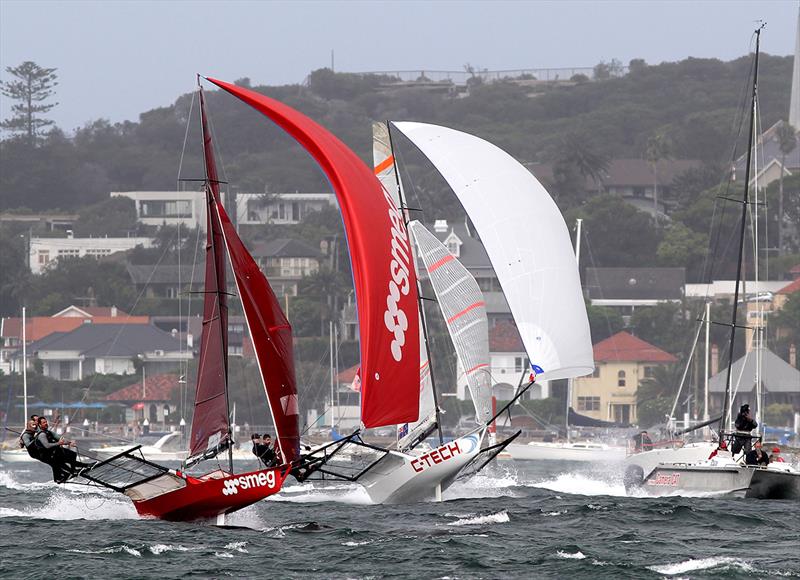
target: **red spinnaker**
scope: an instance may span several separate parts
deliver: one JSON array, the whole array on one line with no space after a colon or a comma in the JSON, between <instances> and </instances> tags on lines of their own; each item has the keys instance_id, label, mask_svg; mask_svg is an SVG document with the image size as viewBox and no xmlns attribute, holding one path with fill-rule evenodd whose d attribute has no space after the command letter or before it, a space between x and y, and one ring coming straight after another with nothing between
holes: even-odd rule
<instances>
[{"instance_id":1,"label":"red spinnaker","mask_svg":"<svg viewBox=\"0 0 800 580\"><path fill-rule=\"evenodd\" d=\"M350 149L330 132L301 113L277 101L253 91L211 78L207 79L240 99L272 120L299 142L319 163L332 185L341 208L352 262L360 330L362 382L362 421L366 427L400 424L418 420L419 393L419 333L416 277L408 234L401 213L368 166Z\"/></svg>"},{"instance_id":2,"label":"red spinnaker","mask_svg":"<svg viewBox=\"0 0 800 580\"><path fill-rule=\"evenodd\" d=\"M228 344L228 315L225 261L225 243L216 207L219 199L219 186L210 133L208 129L202 90L200 96L201 114L204 142L204 153L206 170L207 240L205 262L205 274L203 320L195 399L195 407L190 438L190 457L216 447L229 438L227 386L228 366L227 358Z\"/></svg>"},{"instance_id":3,"label":"red spinnaker","mask_svg":"<svg viewBox=\"0 0 800 580\"><path fill-rule=\"evenodd\" d=\"M291 462L300 456L299 413L293 356L292 330L267 280L252 257L243 244L223 207L218 203L218 210L239 295L243 308L276 430L276 437L285 463Z\"/></svg>"}]
</instances>

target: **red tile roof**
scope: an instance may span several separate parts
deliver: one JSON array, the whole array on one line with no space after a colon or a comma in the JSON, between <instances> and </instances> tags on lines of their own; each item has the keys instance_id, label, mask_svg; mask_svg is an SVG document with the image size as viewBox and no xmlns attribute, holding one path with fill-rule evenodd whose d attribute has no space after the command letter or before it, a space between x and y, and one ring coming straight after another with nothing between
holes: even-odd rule
<instances>
[{"instance_id":1,"label":"red tile roof","mask_svg":"<svg viewBox=\"0 0 800 580\"><path fill-rule=\"evenodd\" d=\"M501 321L494 325L489 331L489 346L490 352L524 352L524 347L516 326L509 322L505 321Z\"/></svg>"},{"instance_id":2,"label":"red tile roof","mask_svg":"<svg viewBox=\"0 0 800 580\"><path fill-rule=\"evenodd\" d=\"M345 384L351 384L355 378L357 372L360 367L360 364L356 364L356 365L344 370L337 374L335 378L338 383Z\"/></svg>"},{"instance_id":3,"label":"red tile roof","mask_svg":"<svg viewBox=\"0 0 800 580\"><path fill-rule=\"evenodd\" d=\"M171 395L173 390L179 387L179 376L175 374L161 374L148 377L146 377L144 389L140 380L108 395L104 399L110 401L125 401L130 402L153 401L167 401L171 399Z\"/></svg>"},{"instance_id":4,"label":"red tile roof","mask_svg":"<svg viewBox=\"0 0 800 580\"><path fill-rule=\"evenodd\" d=\"M777 294L787 295L795 292L800 291L800 277L779 290L778 290Z\"/></svg>"},{"instance_id":5,"label":"red tile roof","mask_svg":"<svg viewBox=\"0 0 800 580\"><path fill-rule=\"evenodd\" d=\"M622 331L594 345L594 358L596 362L628 361L633 362L657 362L670 363L677 362L677 358L671 354L625 331Z\"/></svg>"}]
</instances>

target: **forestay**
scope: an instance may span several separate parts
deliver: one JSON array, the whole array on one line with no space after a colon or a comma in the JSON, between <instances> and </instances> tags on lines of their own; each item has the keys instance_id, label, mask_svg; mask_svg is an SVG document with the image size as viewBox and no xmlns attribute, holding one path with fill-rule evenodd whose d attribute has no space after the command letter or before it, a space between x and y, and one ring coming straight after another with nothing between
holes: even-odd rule
<instances>
[{"instance_id":1,"label":"forestay","mask_svg":"<svg viewBox=\"0 0 800 580\"><path fill-rule=\"evenodd\" d=\"M500 148L478 137L440 126L410 122L399 122L394 125L421 150L451 186L475 226L499 280L532 365L540 368L537 379L548 380L577 377L591 373L594 369L589 325L569 233L560 211L545 189L527 169Z\"/></svg>"},{"instance_id":2,"label":"forestay","mask_svg":"<svg viewBox=\"0 0 800 580\"><path fill-rule=\"evenodd\" d=\"M436 422L436 410L431 373L423 331L419 333L420 348L419 365L420 372L419 379L419 417L416 422L404 423L397 426L398 450L405 450L410 446ZM374 122L372 126L373 130L373 156L374 172L384 189L392 198L396 206L402 209L404 196L402 186L402 182L397 172L387 124L383 122ZM422 327L421 316L417 310L418 324ZM404 211L404 218L407 219L407 213ZM416 270L416 258L413 262ZM412 256L416 254L412 248Z\"/></svg>"},{"instance_id":3,"label":"forestay","mask_svg":"<svg viewBox=\"0 0 800 580\"><path fill-rule=\"evenodd\" d=\"M335 191L342 213L352 263L359 322L362 380L362 421L366 427L393 425L418 420L418 396L419 326L416 322L417 300L417 286L409 239L403 218L392 197L386 194L370 168L351 150L330 132L298 111L254 91L218 80L208 79L274 121L303 146L321 166Z\"/></svg>"},{"instance_id":4,"label":"forestay","mask_svg":"<svg viewBox=\"0 0 800 580\"><path fill-rule=\"evenodd\" d=\"M488 332L488 320L484 298L475 279L463 265L449 252L445 246L418 221L414 221L409 224L416 246L423 261L455 349L463 368L475 409L477 422L485 424L492 416L490 364Z\"/></svg>"}]
</instances>

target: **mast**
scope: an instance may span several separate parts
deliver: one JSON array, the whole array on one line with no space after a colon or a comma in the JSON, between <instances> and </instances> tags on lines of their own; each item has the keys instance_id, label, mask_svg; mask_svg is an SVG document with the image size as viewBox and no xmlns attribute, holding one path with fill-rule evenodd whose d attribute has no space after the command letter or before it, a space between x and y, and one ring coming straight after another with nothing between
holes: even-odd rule
<instances>
[{"instance_id":1,"label":"mast","mask_svg":"<svg viewBox=\"0 0 800 580\"><path fill-rule=\"evenodd\" d=\"M198 79L198 83L205 177L207 224L206 271L204 290L204 327L211 325L201 344L201 367L198 371L198 390L195 402L195 410L200 405L224 396L224 407L214 409L217 433L221 426L225 431L225 441L220 440L216 449L225 442L228 452L229 471L233 474L232 437L228 383L228 327L227 286L225 272L225 249L221 225L217 208L220 193L219 184L206 114L204 96ZM193 435L197 433L198 440L209 439L209 434L200 435L201 430L214 429L215 425L203 426L196 430L194 423L200 420L196 412L193 424ZM207 374L201 372L210 361L211 367ZM212 341L219 351L211 353ZM192 436L192 445L196 446L198 442ZM214 385L219 380L221 384Z\"/></svg>"},{"instance_id":2,"label":"mast","mask_svg":"<svg viewBox=\"0 0 800 580\"><path fill-rule=\"evenodd\" d=\"M705 305L705 329L704 374L704 412L703 421L710 421L709 404L709 364L710 354L709 350L710 346L710 302L707 301Z\"/></svg>"},{"instance_id":3,"label":"mast","mask_svg":"<svg viewBox=\"0 0 800 580\"><path fill-rule=\"evenodd\" d=\"M570 443L571 439L569 425L569 411L571 404L571 400L573 388L573 378L569 378L567 385L565 417L565 428L567 443ZM576 218L576 225L575 248L576 263L578 268L579 276L580 278L580 258L581 248L580 244L583 218Z\"/></svg>"},{"instance_id":4,"label":"mast","mask_svg":"<svg viewBox=\"0 0 800 580\"><path fill-rule=\"evenodd\" d=\"M747 216L749 203L749 191L752 161L753 142L755 131L755 120L758 86L758 75L760 40L760 33L764 26L763 24L755 31L756 37L756 43L750 113L750 123L748 135L748 148L745 174L745 178L740 228L736 278L732 314L730 326L729 353L729 362L727 372L725 392L720 423L720 432L724 431L729 414L731 381L737 320L739 293L742 275L742 268Z\"/></svg>"},{"instance_id":5,"label":"mast","mask_svg":"<svg viewBox=\"0 0 800 580\"><path fill-rule=\"evenodd\" d=\"M423 302L421 281L417 277L417 298L419 314L423 333L431 380L431 385L435 409L436 422L440 447L444 442L441 421L440 410L434 374L424 306ZM392 165L396 183L401 212L407 229L409 222L407 210L407 205L404 198L400 181L399 172L396 161ZM394 148L391 127L391 123L387 120L386 124L389 138L389 143L391 154L394 158ZM416 260L412 249L412 261Z\"/></svg>"},{"instance_id":6,"label":"mast","mask_svg":"<svg viewBox=\"0 0 800 580\"><path fill-rule=\"evenodd\" d=\"M23 398L24 420L27 424L28 418L28 405L27 400L28 396L27 389L27 359L26 328L26 307L23 306L22 311L22 339L23 361L23 367L22 371L23 377Z\"/></svg>"}]
</instances>

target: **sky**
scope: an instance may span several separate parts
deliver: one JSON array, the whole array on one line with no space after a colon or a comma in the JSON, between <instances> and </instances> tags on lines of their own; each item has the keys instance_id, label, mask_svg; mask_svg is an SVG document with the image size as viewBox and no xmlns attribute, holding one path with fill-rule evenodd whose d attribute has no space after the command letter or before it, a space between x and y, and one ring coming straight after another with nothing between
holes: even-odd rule
<instances>
[{"instance_id":1,"label":"sky","mask_svg":"<svg viewBox=\"0 0 800 580\"><path fill-rule=\"evenodd\" d=\"M651 64L693 57L710 57L728 60L748 54L757 19L768 23L761 40L764 52L784 56L794 52L799 2L795 0L727 1L462 1L268 1L228 0L94 1L0 0L0 80L8 80L6 69L29 59L44 67L58 69L57 106L48 115L67 133L100 117L112 121L137 120L140 113L173 103L178 96L194 89L196 73L231 81L248 76L254 85L300 83L313 70L331 65L332 50L336 72L391 70L463 70L466 63L491 70L572 67L592 67L600 61L642 59ZM0 96L0 118L8 118L11 102Z\"/></svg>"}]
</instances>

